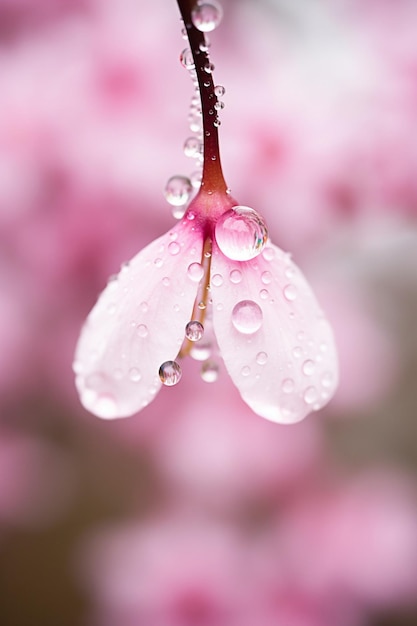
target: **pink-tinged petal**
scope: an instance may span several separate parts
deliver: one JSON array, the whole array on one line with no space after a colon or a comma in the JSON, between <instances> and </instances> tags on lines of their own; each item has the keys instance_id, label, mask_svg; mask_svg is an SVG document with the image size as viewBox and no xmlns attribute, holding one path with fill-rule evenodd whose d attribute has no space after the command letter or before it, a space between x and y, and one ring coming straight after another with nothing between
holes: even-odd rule
<instances>
[{"instance_id":1,"label":"pink-tinged petal","mask_svg":"<svg viewBox=\"0 0 417 626\"><path fill-rule=\"evenodd\" d=\"M118 276L110 280L87 319L77 346L74 364L76 383L83 406L98 416L109 419L131 415L145 407L155 396L161 385L158 373L162 363L175 359L183 343L185 327L191 316L197 292L196 273L186 272L190 264L201 262L203 240L197 225L185 219L168 233L154 241L122 268Z\"/></svg>"},{"instance_id":2,"label":"pink-tinged petal","mask_svg":"<svg viewBox=\"0 0 417 626\"><path fill-rule=\"evenodd\" d=\"M312 410L317 410L326 404L336 388L338 377L338 365L332 330L306 280L287 254L271 244L255 259L244 262L230 261L214 244L211 271L211 281L213 304L213 323L219 347L227 369L244 400L256 413L270 420L282 423L292 423L301 420Z\"/></svg>"}]
</instances>

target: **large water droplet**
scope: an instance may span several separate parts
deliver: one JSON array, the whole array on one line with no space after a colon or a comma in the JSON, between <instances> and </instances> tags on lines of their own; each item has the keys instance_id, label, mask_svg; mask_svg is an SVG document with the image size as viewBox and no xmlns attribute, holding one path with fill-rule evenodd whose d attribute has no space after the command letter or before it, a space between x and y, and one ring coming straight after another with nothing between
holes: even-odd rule
<instances>
[{"instance_id":1,"label":"large water droplet","mask_svg":"<svg viewBox=\"0 0 417 626\"><path fill-rule=\"evenodd\" d=\"M202 366L201 373L201 377L203 381L210 383L215 382L218 378L218 365L211 361L206 361Z\"/></svg>"},{"instance_id":2,"label":"large water droplet","mask_svg":"<svg viewBox=\"0 0 417 626\"><path fill-rule=\"evenodd\" d=\"M172 176L168 181L165 188L164 193L165 197L169 204L176 207L185 205L189 198L190 194L192 190L192 185L190 179L186 177L182 176Z\"/></svg>"},{"instance_id":3,"label":"large water droplet","mask_svg":"<svg viewBox=\"0 0 417 626\"><path fill-rule=\"evenodd\" d=\"M318 393L315 387L313 386L309 386L305 391L303 397L306 404L312 404L316 402L318 398Z\"/></svg>"},{"instance_id":4,"label":"large water droplet","mask_svg":"<svg viewBox=\"0 0 417 626\"><path fill-rule=\"evenodd\" d=\"M293 284L289 284L284 287L283 292L285 298L289 301L294 301L297 297L297 289Z\"/></svg>"},{"instance_id":5,"label":"large water droplet","mask_svg":"<svg viewBox=\"0 0 417 626\"><path fill-rule=\"evenodd\" d=\"M189 278L195 282L198 282L203 278L204 274L204 269L203 267L200 263L196 262L195 263L191 263L188 267L187 274Z\"/></svg>"},{"instance_id":6,"label":"large water droplet","mask_svg":"<svg viewBox=\"0 0 417 626\"><path fill-rule=\"evenodd\" d=\"M193 70L195 66L191 50L188 47L181 52L180 57L180 61L183 67L187 69L188 70Z\"/></svg>"},{"instance_id":7,"label":"large water droplet","mask_svg":"<svg viewBox=\"0 0 417 626\"><path fill-rule=\"evenodd\" d=\"M263 319L263 314L261 309L258 304L250 300L243 300L235 305L232 312L232 322L234 327L240 332L244 334L253 334L261 327Z\"/></svg>"},{"instance_id":8,"label":"large water droplet","mask_svg":"<svg viewBox=\"0 0 417 626\"><path fill-rule=\"evenodd\" d=\"M184 152L185 156L193 158L201 155L202 151L202 144L200 140L196 137L189 137L184 144Z\"/></svg>"},{"instance_id":9,"label":"large water droplet","mask_svg":"<svg viewBox=\"0 0 417 626\"><path fill-rule=\"evenodd\" d=\"M307 376L312 376L315 370L315 363L311 360L306 360L303 364L302 369L303 373Z\"/></svg>"},{"instance_id":10,"label":"large water droplet","mask_svg":"<svg viewBox=\"0 0 417 626\"><path fill-rule=\"evenodd\" d=\"M204 332L204 328L202 324L198 321L193 320L187 323L185 330L185 335L187 339L193 342L200 341L203 336Z\"/></svg>"},{"instance_id":11,"label":"large water droplet","mask_svg":"<svg viewBox=\"0 0 417 626\"><path fill-rule=\"evenodd\" d=\"M194 25L197 29L203 32L210 32L217 28L221 21L223 16L223 10L221 4L215 0L199 0L191 13L191 18Z\"/></svg>"},{"instance_id":12,"label":"large water droplet","mask_svg":"<svg viewBox=\"0 0 417 626\"><path fill-rule=\"evenodd\" d=\"M159 375L160 379L164 385L168 386L172 386L177 384L180 380L182 375L181 367L177 362L173 361L166 361L160 366L159 371Z\"/></svg>"},{"instance_id":13,"label":"large water droplet","mask_svg":"<svg viewBox=\"0 0 417 626\"><path fill-rule=\"evenodd\" d=\"M215 231L215 235L218 246L225 256L233 260L245 261L253 258L260 254L264 247L268 239L268 233L266 225L263 219L255 210L245 206L236 206L223 214L216 223Z\"/></svg>"}]
</instances>

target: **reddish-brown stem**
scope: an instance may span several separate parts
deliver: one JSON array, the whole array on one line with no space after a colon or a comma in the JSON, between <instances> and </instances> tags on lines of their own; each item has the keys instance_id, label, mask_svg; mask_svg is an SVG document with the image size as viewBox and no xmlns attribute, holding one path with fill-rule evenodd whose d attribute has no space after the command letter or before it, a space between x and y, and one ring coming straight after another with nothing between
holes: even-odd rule
<instances>
[{"instance_id":1,"label":"reddish-brown stem","mask_svg":"<svg viewBox=\"0 0 417 626\"><path fill-rule=\"evenodd\" d=\"M205 67L209 65L210 61L208 53L205 49L205 40L204 33L198 30L192 23L191 14L197 0L177 0L179 8L184 24L195 66L201 100L203 124L204 158L201 192L219 193L225 193L227 188L222 171L219 148L218 129L215 123L217 112L214 105L218 102L214 90L214 84L211 72L206 72Z\"/></svg>"}]
</instances>

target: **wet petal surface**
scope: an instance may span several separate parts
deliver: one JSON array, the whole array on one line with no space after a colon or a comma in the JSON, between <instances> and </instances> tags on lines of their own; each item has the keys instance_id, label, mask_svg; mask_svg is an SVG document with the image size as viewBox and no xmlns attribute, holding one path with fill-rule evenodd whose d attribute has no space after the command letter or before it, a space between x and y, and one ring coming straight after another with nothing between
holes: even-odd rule
<instances>
[{"instance_id":1,"label":"wet petal surface","mask_svg":"<svg viewBox=\"0 0 417 626\"><path fill-rule=\"evenodd\" d=\"M190 319L197 292L199 280L195 273L188 271L189 266L200 262L202 253L202 238L197 226L185 219L168 233L150 244L122 268L118 276L111 279L89 315L82 331L76 350L74 365L76 384L82 402L86 409L100 417L109 419L131 415L140 410L152 400L161 386L159 367L165 362L175 360L184 339L186 325Z\"/></svg>"},{"instance_id":2,"label":"wet petal surface","mask_svg":"<svg viewBox=\"0 0 417 626\"><path fill-rule=\"evenodd\" d=\"M211 273L222 276L223 280L212 283L213 315L214 328L221 354L230 375L246 403L258 414L270 420L282 423L292 423L301 420L312 410L317 410L326 404L334 392L338 379L338 365L332 330L304 276L286 253L270 243L257 258L245 262L231 261L214 244Z\"/></svg>"}]
</instances>

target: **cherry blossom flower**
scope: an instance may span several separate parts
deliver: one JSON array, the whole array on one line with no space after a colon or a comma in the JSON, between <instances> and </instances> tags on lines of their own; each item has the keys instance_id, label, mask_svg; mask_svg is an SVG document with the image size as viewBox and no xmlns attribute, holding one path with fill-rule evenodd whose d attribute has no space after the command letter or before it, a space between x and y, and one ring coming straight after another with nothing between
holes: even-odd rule
<instances>
[{"instance_id":1,"label":"cherry blossom flower","mask_svg":"<svg viewBox=\"0 0 417 626\"><path fill-rule=\"evenodd\" d=\"M132 415L149 404L163 383L170 387L181 379L181 367L176 360L194 352L199 341L199 352L211 356L210 346L216 341L227 370L245 402L259 415L276 422L289 423L298 421L327 403L337 384L337 358L332 331L308 283L289 255L270 242L265 221L254 209L241 205L232 197L223 177L218 146L218 116L222 89L215 88L203 30L188 6L180 4L194 60L183 53L183 65L193 70L200 89L204 133L204 160L201 187L177 226L150 244L122 268L118 276L111 279L87 319L77 347L74 365L77 386L83 406L103 419ZM173 205L188 197L187 179L172 177L166 192L174 196ZM197 136L188 140L188 149L198 158L202 144ZM206 380L216 378L215 365L206 360Z\"/></svg>"}]
</instances>

